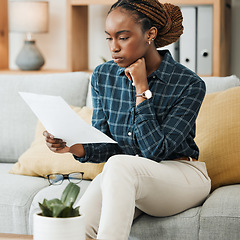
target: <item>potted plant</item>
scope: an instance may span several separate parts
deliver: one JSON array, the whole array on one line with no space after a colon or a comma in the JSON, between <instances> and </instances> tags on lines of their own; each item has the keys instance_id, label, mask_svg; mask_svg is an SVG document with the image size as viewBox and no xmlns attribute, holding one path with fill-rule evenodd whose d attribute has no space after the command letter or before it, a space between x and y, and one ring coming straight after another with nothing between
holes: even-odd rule
<instances>
[{"instance_id":1,"label":"potted plant","mask_svg":"<svg viewBox=\"0 0 240 240\"><path fill-rule=\"evenodd\" d=\"M61 199L56 199L48 200L44 199L43 203L39 203L40 208L41 212L34 215L33 234L34 240L64 240L68 239L75 240L85 240L85 228L84 215L79 213L79 207L74 208L73 206L75 202L80 191L80 187L74 183L70 182L65 189L62 194Z\"/></svg>"}]
</instances>

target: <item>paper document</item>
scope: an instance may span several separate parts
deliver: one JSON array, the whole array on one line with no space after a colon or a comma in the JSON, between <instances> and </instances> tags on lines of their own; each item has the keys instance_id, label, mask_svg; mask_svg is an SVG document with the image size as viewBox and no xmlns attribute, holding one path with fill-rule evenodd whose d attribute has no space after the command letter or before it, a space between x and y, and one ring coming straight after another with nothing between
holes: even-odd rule
<instances>
[{"instance_id":1,"label":"paper document","mask_svg":"<svg viewBox=\"0 0 240 240\"><path fill-rule=\"evenodd\" d=\"M62 139L66 142L69 147L77 143L116 143L115 141L97 129L87 123L78 116L65 101L62 97L58 96L53 96L36 94L23 92L18 92L21 96L41 122L48 132L52 134L56 138Z\"/></svg>"}]
</instances>

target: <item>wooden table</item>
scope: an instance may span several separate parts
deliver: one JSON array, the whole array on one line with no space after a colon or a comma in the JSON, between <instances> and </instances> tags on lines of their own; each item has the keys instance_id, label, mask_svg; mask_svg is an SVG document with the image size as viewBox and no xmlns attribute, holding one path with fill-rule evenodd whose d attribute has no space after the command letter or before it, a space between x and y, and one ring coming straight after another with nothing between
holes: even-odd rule
<instances>
[{"instance_id":1,"label":"wooden table","mask_svg":"<svg viewBox=\"0 0 240 240\"><path fill-rule=\"evenodd\" d=\"M2 233L0 233L0 240L14 240L18 239L23 240L33 240L33 236L31 235L14 234ZM95 239L85 239L88 240L97 240Z\"/></svg>"},{"instance_id":2,"label":"wooden table","mask_svg":"<svg viewBox=\"0 0 240 240\"><path fill-rule=\"evenodd\" d=\"M24 240L30 239L32 240L33 238L33 236L31 235L13 234L1 233L0 234L0 240L6 240L4 239L9 240L21 239Z\"/></svg>"}]
</instances>

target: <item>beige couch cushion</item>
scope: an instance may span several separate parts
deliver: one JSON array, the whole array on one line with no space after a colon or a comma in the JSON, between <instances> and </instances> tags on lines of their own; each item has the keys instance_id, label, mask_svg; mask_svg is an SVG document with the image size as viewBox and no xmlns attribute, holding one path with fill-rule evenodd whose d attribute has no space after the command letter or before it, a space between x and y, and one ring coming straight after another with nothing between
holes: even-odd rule
<instances>
[{"instance_id":1,"label":"beige couch cushion","mask_svg":"<svg viewBox=\"0 0 240 240\"><path fill-rule=\"evenodd\" d=\"M240 183L240 87L236 87L227 90L211 94L207 94L204 100L197 119L196 143L198 144L200 151L200 155L199 160L205 162L208 170L209 175L212 181L212 191L218 187L231 184Z\"/></svg>"}]
</instances>

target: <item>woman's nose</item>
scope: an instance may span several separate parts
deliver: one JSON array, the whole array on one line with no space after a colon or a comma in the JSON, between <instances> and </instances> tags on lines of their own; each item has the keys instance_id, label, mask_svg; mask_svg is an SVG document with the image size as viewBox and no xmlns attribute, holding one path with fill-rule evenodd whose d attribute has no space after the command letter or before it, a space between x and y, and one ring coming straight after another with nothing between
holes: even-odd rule
<instances>
[{"instance_id":1,"label":"woman's nose","mask_svg":"<svg viewBox=\"0 0 240 240\"><path fill-rule=\"evenodd\" d=\"M112 43L110 47L112 53L113 52L119 52L120 51L120 47L116 41L112 41Z\"/></svg>"}]
</instances>

